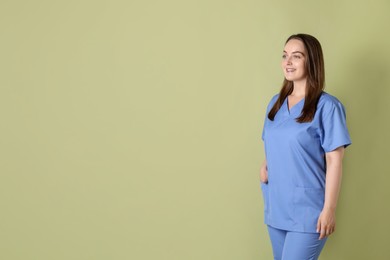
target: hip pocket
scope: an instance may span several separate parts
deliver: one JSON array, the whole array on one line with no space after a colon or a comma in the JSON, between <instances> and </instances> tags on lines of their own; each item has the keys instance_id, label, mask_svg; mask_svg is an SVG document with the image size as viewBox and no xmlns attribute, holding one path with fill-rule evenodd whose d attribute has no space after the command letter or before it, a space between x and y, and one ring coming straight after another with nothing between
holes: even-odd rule
<instances>
[{"instance_id":1,"label":"hip pocket","mask_svg":"<svg viewBox=\"0 0 390 260\"><path fill-rule=\"evenodd\" d=\"M293 212L293 216L295 224L298 228L308 232L316 232L316 227L318 218L323 208L325 194L325 190L321 188L311 188L295 187L293 197L293 206L294 204Z\"/></svg>"},{"instance_id":2,"label":"hip pocket","mask_svg":"<svg viewBox=\"0 0 390 260\"><path fill-rule=\"evenodd\" d=\"M263 196L264 208L264 212L268 212L269 202L268 185L268 184L261 182L261 188Z\"/></svg>"}]
</instances>

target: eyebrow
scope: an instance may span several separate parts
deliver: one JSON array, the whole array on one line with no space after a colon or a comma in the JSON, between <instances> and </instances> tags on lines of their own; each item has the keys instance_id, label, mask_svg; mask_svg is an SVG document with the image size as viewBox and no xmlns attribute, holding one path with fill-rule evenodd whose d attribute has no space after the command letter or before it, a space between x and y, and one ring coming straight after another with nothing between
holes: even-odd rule
<instances>
[{"instance_id":1,"label":"eyebrow","mask_svg":"<svg viewBox=\"0 0 390 260\"><path fill-rule=\"evenodd\" d=\"M293 53L292 51L292 54L297 53L299 53L304 56L306 55L302 52L298 51L294 51ZM285 50L282 52L287 53Z\"/></svg>"}]
</instances>

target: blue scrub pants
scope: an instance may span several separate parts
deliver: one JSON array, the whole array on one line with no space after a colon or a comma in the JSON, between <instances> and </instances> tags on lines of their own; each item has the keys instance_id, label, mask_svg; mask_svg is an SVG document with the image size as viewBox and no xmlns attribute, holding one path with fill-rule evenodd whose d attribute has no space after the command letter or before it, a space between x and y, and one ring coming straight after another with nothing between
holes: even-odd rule
<instances>
[{"instance_id":1,"label":"blue scrub pants","mask_svg":"<svg viewBox=\"0 0 390 260\"><path fill-rule=\"evenodd\" d=\"M293 232L277 229L267 225L271 241L274 256L274 260L317 260L321 251L323 248L327 239L328 238L319 239L319 233L311 233Z\"/></svg>"}]
</instances>

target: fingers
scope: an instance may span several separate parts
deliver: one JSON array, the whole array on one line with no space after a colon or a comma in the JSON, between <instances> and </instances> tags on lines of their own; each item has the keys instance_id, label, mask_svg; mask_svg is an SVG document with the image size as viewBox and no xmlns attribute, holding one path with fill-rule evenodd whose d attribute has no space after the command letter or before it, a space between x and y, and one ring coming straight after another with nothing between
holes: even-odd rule
<instances>
[{"instance_id":1,"label":"fingers","mask_svg":"<svg viewBox=\"0 0 390 260\"><path fill-rule=\"evenodd\" d=\"M323 227L318 230L320 231L316 230L320 233L319 240L320 240L329 236L333 233L334 233L335 229L334 227L328 226L327 227L321 226Z\"/></svg>"},{"instance_id":2,"label":"fingers","mask_svg":"<svg viewBox=\"0 0 390 260\"><path fill-rule=\"evenodd\" d=\"M330 234L329 230L328 230L324 228L323 227L320 231L319 241L320 240L324 238L325 238L330 235Z\"/></svg>"},{"instance_id":3,"label":"fingers","mask_svg":"<svg viewBox=\"0 0 390 260\"><path fill-rule=\"evenodd\" d=\"M263 166L260 170L260 181L264 183L268 183L268 173L267 169Z\"/></svg>"},{"instance_id":4,"label":"fingers","mask_svg":"<svg viewBox=\"0 0 390 260\"><path fill-rule=\"evenodd\" d=\"M320 233L319 240L323 239L326 235L325 227L324 229L322 225L321 226L321 221L319 220L317 224L317 232Z\"/></svg>"},{"instance_id":5,"label":"fingers","mask_svg":"<svg viewBox=\"0 0 390 260\"><path fill-rule=\"evenodd\" d=\"M333 233L334 233L335 229L335 224L330 224L326 222L323 221L321 217L320 217L317 222L317 227L316 229L317 233L320 233L319 237L319 241L320 240L327 237Z\"/></svg>"},{"instance_id":6,"label":"fingers","mask_svg":"<svg viewBox=\"0 0 390 260\"><path fill-rule=\"evenodd\" d=\"M263 174L260 174L260 181L263 183L268 183L268 176Z\"/></svg>"},{"instance_id":7,"label":"fingers","mask_svg":"<svg viewBox=\"0 0 390 260\"><path fill-rule=\"evenodd\" d=\"M326 237L324 229L323 231L322 229L319 237L319 241L320 240Z\"/></svg>"},{"instance_id":8,"label":"fingers","mask_svg":"<svg viewBox=\"0 0 390 260\"><path fill-rule=\"evenodd\" d=\"M321 224L320 217L317 222L317 225L316 232L319 233L321 229Z\"/></svg>"}]
</instances>

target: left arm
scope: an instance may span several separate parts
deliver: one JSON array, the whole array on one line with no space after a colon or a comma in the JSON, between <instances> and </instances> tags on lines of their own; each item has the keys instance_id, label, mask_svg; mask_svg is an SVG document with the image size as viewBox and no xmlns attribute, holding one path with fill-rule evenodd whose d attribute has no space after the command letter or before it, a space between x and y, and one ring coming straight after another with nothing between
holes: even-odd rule
<instances>
[{"instance_id":1,"label":"left arm","mask_svg":"<svg viewBox=\"0 0 390 260\"><path fill-rule=\"evenodd\" d=\"M327 237L335 231L335 215L338 198L341 184L342 174L342 161L344 154L344 147L342 146L330 152L326 153L326 173L325 196L325 201L323 209L319 217L317 224L317 232L320 232L320 239Z\"/></svg>"}]
</instances>

